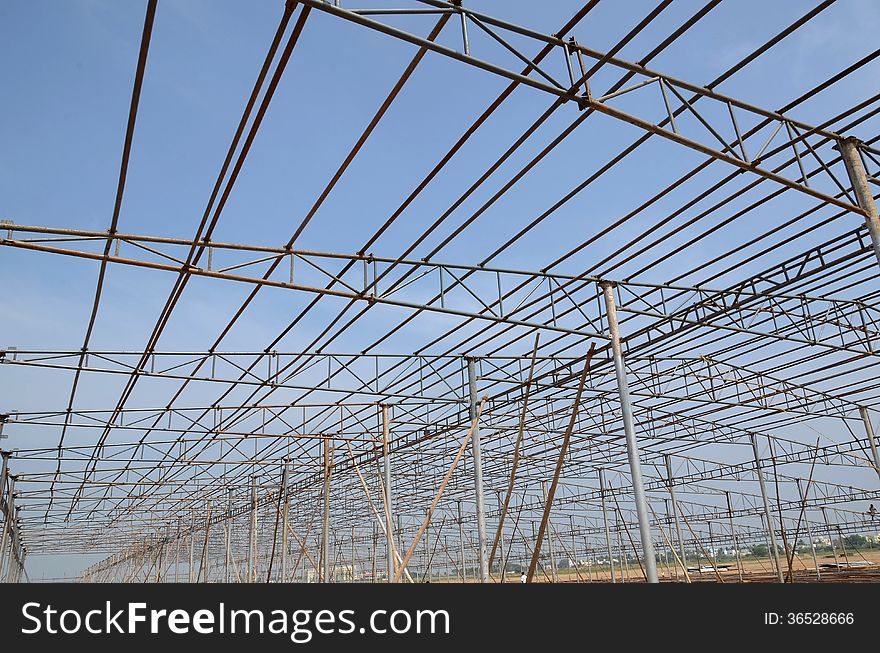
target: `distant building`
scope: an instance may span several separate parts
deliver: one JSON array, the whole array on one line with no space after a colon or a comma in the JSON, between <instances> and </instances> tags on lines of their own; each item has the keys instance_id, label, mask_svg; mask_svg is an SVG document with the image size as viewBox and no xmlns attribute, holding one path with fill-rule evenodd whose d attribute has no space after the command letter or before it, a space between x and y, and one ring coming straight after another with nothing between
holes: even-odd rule
<instances>
[{"instance_id":1,"label":"distant building","mask_svg":"<svg viewBox=\"0 0 880 653\"><path fill-rule=\"evenodd\" d=\"M329 582L356 582L363 579L363 575L359 573L350 565L336 565L331 568ZM321 582L320 576L316 570L313 568L306 571L306 583L316 583Z\"/></svg>"}]
</instances>

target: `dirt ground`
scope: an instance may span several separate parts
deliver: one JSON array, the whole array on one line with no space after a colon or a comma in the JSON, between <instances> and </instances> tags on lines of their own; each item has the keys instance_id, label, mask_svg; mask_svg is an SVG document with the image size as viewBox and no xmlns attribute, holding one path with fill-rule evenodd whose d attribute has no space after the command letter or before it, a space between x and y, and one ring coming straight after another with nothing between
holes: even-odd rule
<instances>
[{"instance_id":1,"label":"dirt ground","mask_svg":"<svg viewBox=\"0 0 880 653\"><path fill-rule=\"evenodd\" d=\"M811 553L795 556L792 567L795 582L880 582L880 550L848 552L847 558L838 550L836 561L842 565L848 560L854 566L850 568L834 569L821 569L822 564L835 564L833 553L817 552L817 560L820 567L818 579ZM748 556L742 559L742 582L775 582L776 578L770 558L758 559ZM582 567L578 572L574 570L563 570L558 574L559 582L609 582L611 578L609 570L591 570ZM702 572L689 572L691 582L718 582L719 578L724 582L740 582L736 560L720 563L730 568L716 574L710 570ZM670 560L668 569L664 560L658 564L658 572L661 582L686 582L682 568ZM615 568L616 582L644 582L643 573L638 565L630 565L623 569ZM550 582L549 569L544 573L539 572L535 580L539 582ZM506 576L505 582L519 582L519 574ZM697 560L688 560L688 567L697 567ZM855 567L856 563L872 563L865 567ZM495 580L501 582L500 575L494 574ZM784 570L786 566L783 553L781 553Z\"/></svg>"}]
</instances>

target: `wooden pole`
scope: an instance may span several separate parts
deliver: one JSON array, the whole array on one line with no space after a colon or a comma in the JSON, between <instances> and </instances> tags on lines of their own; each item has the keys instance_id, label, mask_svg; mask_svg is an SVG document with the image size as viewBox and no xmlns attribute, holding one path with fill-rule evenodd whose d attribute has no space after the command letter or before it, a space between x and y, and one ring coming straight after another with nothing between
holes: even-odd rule
<instances>
[{"instance_id":1,"label":"wooden pole","mask_svg":"<svg viewBox=\"0 0 880 653\"><path fill-rule=\"evenodd\" d=\"M595 351L595 343L592 343L586 356L583 370L580 376L579 383L572 408L570 421L564 435L557 460L553 478L548 491L541 523L538 532L527 576L527 582L531 584L536 570L542 542L545 534L555 494L569 444L572 432L576 423L584 385L590 369L590 363Z\"/></svg>"},{"instance_id":2,"label":"wooden pole","mask_svg":"<svg viewBox=\"0 0 880 653\"><path fill-rule=\"evenodd\" d=\"M500 513L499 520L492 548L489 556L488 563L490 571L502 536L504 523L511 498L513 493L517 470L519 465L521 445L523 441L527 409L533 377L540 334L537 334L535 338L527 381L525 389L518 434L514 449L511 472L507 490Z\"/></svg>"},{"instance_id":3,"label":"wooden pole","mask_svg":"<svg viewBox=\"0 0 880 653\"><path fill-rule=\"evenodd\" d=\"M466 436L462 442L450 467L443 479L436 495L430 507L409 548L403 558L401 565L396 572L394 578L394 582L398 582L401 574L401 568L406 566L411 558L432 517L437 505L442 497L445 488L465 450L478 424L487 397L484 396L480 401L472 424Z\"/></svg>"}]
</instances>

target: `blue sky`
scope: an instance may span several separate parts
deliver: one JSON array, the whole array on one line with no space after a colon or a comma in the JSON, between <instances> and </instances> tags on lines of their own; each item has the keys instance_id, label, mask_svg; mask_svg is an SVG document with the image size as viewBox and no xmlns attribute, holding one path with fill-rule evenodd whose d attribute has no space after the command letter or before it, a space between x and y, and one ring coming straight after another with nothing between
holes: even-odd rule
<instances>
[{"instance_id":1,"label":"blue sky","mask_svg":"<svg viewBox=\"0 0 880 653\"><path fill-rule=\"evenodd\" d=\"M46 2L8 1L0 4L0 220L105 231L110 222L144 11L144 2L53 0ZM126 232L192 237L281 13L282 0L254 2L159 0L119 228ZM313 11L218 227L214 239L268 245L285 243L411 57L413 47ZM453 61L429 55L297 245L303 248L355 252L507 82ZM880 23L880 4L867 0L843 0L724 84L721 91L772 110L873 50ZM0 253L0 277L5 296L0 327L0 344L39 348L81 347L97 273L96 263L4 249ZM560 197L640 133L599 116L588 121L549 158L438 256L442 261L476 261ZM536 270L654 193L701 158L669 143L654 143L575 200L496 262ZM805 1L725 1L650 67L703 85L813 6ZM520 89L371 251L393 257L423 229L552 101L536 90ZM109 272L92 348L141 349L174 280L170 275L113 267ZM206 348L248 289L194 280L160 343L160 348ZM226 348L262 349L304 302L266 291L227 338ZM574 32L579 41L600 50L609 48L653 7L654 2L604 0ZM416 255L427 252L577 115L576 107L562 108ZM543 32L555 32L578 8L579 2L471 1L470 6ZM817 123L877 91L877 66L869 66L792 113L804 122ZM2 374L3 403L25 410L65 401L69 378ZM743 240L780 214L806 205L800 198L786 198L744 224L644 277L659 282L682 272L731 238ZM661 202L643 222L636 221L559 269L577 273L678 205L693 186ZM618 55L636 61L703 3L679 0ZM335 350L358 350L394 318L383 313L333 345ZM313 320L287 338L287 349L304 348L339 305L328 301ZM102 407L115 402L114 383L96 379L84 386L80 405ZM407 332L387 345L408 352L426 339L418 332ZM168 394L147 388L137 397L145 406L165 403ZM729 172L716 163L698 186ZM608 272L622 277L636 268L612 267ZM412 28L425 35L429 24L421 21Z\"/></svg>"},{"instance_id":2,"label":"blue sky","mask_svg":"<svg viewBox=\"0 0 880 653\"><path fill-rule=\"evenodd\" d=\"M144 8L136 2L5 2L0 23L0 82L5 90L0 129L0 217L17 222L105 230L109 224ZM279 17L281 2L192 2L159 3L120 224L121 231L189 237L194 233L229 141ZM410 58L412 47L313 12L218 228L216 239L269 245L285 242ZM429 55L299 243L303 248L355 251L502 87L503 79ZM844 0L725 84L722 91L769 108L777 107L871 50L880 10L874 2ZM639 134L601 117L583 128L444 251L445 261L470 261L528 221L576 184L608 153ZM809 8L808 2L770 2L724 2L652 63L652 67L698 83L705 83ZM522 245L514 246L499 263L530 268L554 259L568 243L590 233L585 214L598 221L625 212L674 176L645 174L645 161L664 161L663 169L682 172L695 155L661 142L575 200ZM37 328L59 346L78 344L82 333L67 326L84 322L96 265L79 261L56 261L26 253L3 252L0 270L13 277L24 328L4 324L6 339L18 342ZM373 249L376 254L395 254L426 226L549 102L540 92L523 88ZM118 311L121 323L101 319L95 341L111 343L122 328L126 344L140 323L138 307L154 308L139 284L155 283L138 272L113 270L106 303L132 309ZM582 42L601 50L610 46L653 6L648 2L601 3L574 33ZM518 154L421 249L425 252L574 117L568 106L534 136ZM575 2L503 3L482 2L476 7L542 31L553 32L577 9ZM869 67L794 113L807 122L819 121L869 94L875 69ZM700 5L678 1L619 55L636 60ZM192 345L205 341L199 319L213 320L213 307L186 302L178 316L192 326ZM66 310L50 312L65 322L63 330L42 312L50 296ZM579 272L585 259L578 259L562 271ZM638 187L626 187L628 173L640 176ZM644 226L637 223L619 232L629 237ZM677 271L667 267L654 281Z\"/></svg>"}]
</instances>

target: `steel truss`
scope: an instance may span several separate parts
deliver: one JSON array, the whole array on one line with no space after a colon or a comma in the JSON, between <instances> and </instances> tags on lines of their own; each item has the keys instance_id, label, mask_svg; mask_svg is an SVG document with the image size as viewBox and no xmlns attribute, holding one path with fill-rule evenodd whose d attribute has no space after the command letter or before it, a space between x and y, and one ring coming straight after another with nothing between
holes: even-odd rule
<instances>
[{"instance_id":1,"label":"steel truss","mask_svg":"<svg viewBox=\"0 0 880 653\"><path fill-rule=\"evenodd\" d=\"M319 0L288 1L209 203L193 239L130 233L119 227L120 208L156 2L148 2L115 210L108 231L2 223L1 252L97 262L100 280L82 348L10 348L0 351L2 377L63 378L72 390L35 411L0 405L0 437L14 438L0 471L1 579L24 580L26 556L65 552L107 554L81 574L84 580L227 582L456 579L491 582L528 568L529 579L590 580L601 571L607 580L689 580L688 562L735 555L739 580L744 549L765 543L771 553L763 571L785 581L807 563L790 553L799 539L827 539L837 564L849 535L877 532L865 505L879 500L880 460L874 426L878 392L880 222L873 194L880 168L876 131L880 96L870 97L815 126L795 118L798 107L875 61L880 52L868 54L776 112L719 92L718 85L831 7L823 1L710 84L695 84L652 69L649 61L693 29L719 4L711 1L637 63L618 57L619 51L664 13L663 1L605 53L589 47L572 33L599 1L587 2L557 34L543 34L453 2L410 0L397 6L354 9ZM414 57L287 244L228 243L214 239L214 230L286 65L316 13L329 16L339 33L353 25L416 46ZM424 58L437 55L510 83L358 252L312 251L299 247L298 239L324 203ZM503 255L652 138L698 154L702 162L607 227L582 225L562 257L524 269L505 267ZM606 122L633 127L638 139L518 231L503 227L480 262L449 262L444 250L568 137ZM389 253L378 241L513 92L536 94L550 105L411 245ZM136 350L103 350L91 342L104 277L119 267L170 273L175 282L146 345ZM251 292L212 345L196 351L163 351L158 343L189 282L198 278L244 284ZM276 340L250 351L225 351L222 341L259 292L276 293L294 315ZM568 125L460 224L452 217L553 115L564 116ZM709 256L699 248L717 229L774 215L765 229ZM124 381L118 400L84 407L78 389L85 380ZM640 236L595 256L591 247L635 220L652 221ZM314 340L293 351L286 346L293 328L308 320L320 328ZM137 405L136 387L147 384L169 401ZM420 347L406 354L393 345L396 335L416 333ZM361 334L362 351L336 351L335 340ZM358 334L363 321L378 314L391 326ZM655 269L681 259L676 277L659 282ZM441 226L452 229L439 246L423 251ZM460 463L456 454L466 437L472 446ZM319 302L333 317L315 314Z\"/></svg>"}]
</instances>

